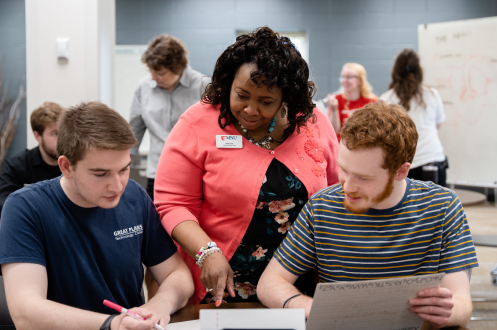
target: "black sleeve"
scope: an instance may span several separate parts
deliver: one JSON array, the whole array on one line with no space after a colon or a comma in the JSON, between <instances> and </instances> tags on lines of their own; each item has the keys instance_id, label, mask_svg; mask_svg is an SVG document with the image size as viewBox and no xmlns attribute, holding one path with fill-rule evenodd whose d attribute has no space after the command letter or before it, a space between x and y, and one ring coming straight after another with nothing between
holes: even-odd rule
<instances>
[{"instance_id":1,"label":"black sleeve","mask_svg":"<svg viewBox=\"0 0 497 330\"><path fill-rule=\"evenodd\" d=\"M24 165L19 157L12 157L14 158L5 159L0 170L0 215L4 205L5 201L9 195L19 189L23 188L24 184L24 176L21 169L24 168Z\"/></svg>"}]
</instances>

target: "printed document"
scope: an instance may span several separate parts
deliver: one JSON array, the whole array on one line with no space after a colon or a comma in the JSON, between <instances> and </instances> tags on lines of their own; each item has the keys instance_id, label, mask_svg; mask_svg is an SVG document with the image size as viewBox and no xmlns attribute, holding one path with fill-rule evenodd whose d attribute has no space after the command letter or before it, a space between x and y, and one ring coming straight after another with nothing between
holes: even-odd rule
<instances>
[{"instance_id":1,"label":"printed document","mask_svg":"<svg viewBox=\"0 0 497 330\"><path fill-rule=\"evenodd\" d=\"M306 326L306 330L331 329L337 329L344 330L351 329L412 330L420 330L424 320L409 310L409 300L416 297L419 291L430 288L440 286L445 274L440 273L436 274L379 280L330 283L319 283L316 289L310 314Z\"/></svg>"}]
</instances>

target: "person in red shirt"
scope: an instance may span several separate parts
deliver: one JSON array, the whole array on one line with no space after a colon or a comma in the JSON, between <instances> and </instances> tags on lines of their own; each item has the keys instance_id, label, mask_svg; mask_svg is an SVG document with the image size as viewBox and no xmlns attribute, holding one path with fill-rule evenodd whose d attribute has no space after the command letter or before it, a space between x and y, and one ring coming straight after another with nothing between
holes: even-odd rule
<instances>
[{"instance_id":1,"label":"person in red shirt","mask_svg":"<svg viewBox=\"0 0 497 330\"><path fill-rule=\"evenodd\" d=\"M365 106L366 104L375 102L378 98L377 96L372 93L372 87L368 82L365 68L361 65L356 63L346 63L341 70L340 81L343 92L340 94L328 94L327 98L328 110L328 116L337 134L338 140L340 140L340 136L339 133L341 128L354 111Z\"/></svg>"}]
</instances>

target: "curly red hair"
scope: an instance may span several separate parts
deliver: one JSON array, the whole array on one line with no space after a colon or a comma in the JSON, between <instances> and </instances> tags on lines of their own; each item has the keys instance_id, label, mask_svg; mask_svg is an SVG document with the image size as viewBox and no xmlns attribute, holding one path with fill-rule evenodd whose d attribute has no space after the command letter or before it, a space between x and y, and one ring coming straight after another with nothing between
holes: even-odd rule
<instances>
[{"instance_id":1,"label":"curly red hair","mask_svg":"<svg viewBox=\"0 0 497 330\"><path fill-rule=\"evenodd\" d=\"M388 169L391 174L395 173L405 162L412 163L416 149L418 139L418 135L415 124L406 112L401 106L394 104L388 104L380 100L355 111L342 128L340 132L342 142L350 150L365 148L381 147L385 152L385 160L383 168Z\"/></svg>"}]
</instances>

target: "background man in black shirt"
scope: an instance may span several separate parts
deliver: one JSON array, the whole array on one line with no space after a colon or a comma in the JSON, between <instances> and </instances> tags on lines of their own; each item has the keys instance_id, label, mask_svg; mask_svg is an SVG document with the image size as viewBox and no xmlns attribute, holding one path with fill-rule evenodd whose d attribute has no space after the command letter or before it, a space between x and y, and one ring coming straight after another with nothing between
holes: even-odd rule
<instances>
[{"instance_id":1,"label":"background man in black shirt","mask_svg":"<svg viewBox=\"0 0 497 330\"><path fill-rule=\"evenodd\" d=\"M30 184L45 180L51 179L61 175L57 160L58 158L56 148L58 131L57 124L60 115L65 109L56 103L46 102L43 105L33 111L30 118L32 130L39 146L30 150L26 150L10 158L4 160L0 170L0 213L2 209L6 199L11 193L21 188L26 184Z\"/></svg>"}]
</instances>

